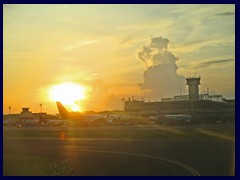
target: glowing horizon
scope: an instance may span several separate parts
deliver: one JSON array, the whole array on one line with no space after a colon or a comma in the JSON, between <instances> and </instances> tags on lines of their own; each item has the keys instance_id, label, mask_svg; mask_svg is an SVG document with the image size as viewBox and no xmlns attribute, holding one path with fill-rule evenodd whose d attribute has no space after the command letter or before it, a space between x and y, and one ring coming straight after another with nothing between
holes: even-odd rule
<instances>
[{"instance_id":1,"label":"glowing horizon","mask_svg":"<svg viewBox=\"0 0 240 180\"><path fill-rule=\"evenodd\" d=\"M44 4L40 5L28 4L3 4L3 112L7 115L9 105L14 113L19 113L22 107L29 107L32 112L40 111L39 104L43 104L43 109L49 113L57 113L57 106L49 98L49 89L53 86L68 82L76 83L86 89L85 94L87 98L83 97L84 93L79 90L79 95L72 91L73 97L68 99L79 99L77 104L72 103L72 111L87 110L97 111L123 109L123 98L127 99L133 96L140 101L144 95L146 100L158 100L164 97L173 96L179 93L180 84L183 92L187 88L183 78L196 73L201 76L200 93L205 93L208 88L212 94L222 94L227 98L235 98L235 4L214 4L210 5L196 4L177 4L173 5L161 4L124 4L118 5L102 4ZM157 65L170 64L173 71L172 75L165 69ZM156 87L154 80L159 80Z\"/></svg>"}]
</instances>

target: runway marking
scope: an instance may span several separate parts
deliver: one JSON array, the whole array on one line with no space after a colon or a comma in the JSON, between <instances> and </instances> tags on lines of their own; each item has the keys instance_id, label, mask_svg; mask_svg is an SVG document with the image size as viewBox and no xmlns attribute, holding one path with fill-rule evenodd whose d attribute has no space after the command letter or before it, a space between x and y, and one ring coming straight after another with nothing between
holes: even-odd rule
<instances>
[{"instance_id":1,"label":"runway marking","mask_svg":"<svg viewBox=\"0 0 240 180\"><path fill-rule=\"evenodd\" d=\"M113 151L96 150L82 149L75 149L75 151L82 152L88 152L99 153L112 154L125 155L129 156L142 157L157 160L164 161L181 167L191 173L195 176L200 176L200 173L191 167L185 164L181 163L180 162L168 159L154 156L142 154L134 153L121 152ZM54 148L45 147L41 147L37 149L52 149ZM59 149L55 149L58 151L59 151Z\"/></svg>"},{"instance_id":2,"label":"runway marking","mask_svg":"<svg viewBox=\"0 0 240 180\"><path fill-rule=\"evenodd\" d=\"M219 133L211 131L204 130L202 129L198 129L198 131L204 134L205 134L216 137L222 139L227 140L233 142L235 142L235 138L234 137Z\"/></svg>"},{"instance_id":3,"label":"runway marking","mask_svg":"<svg viewBox=\"0 0 240 180\"><path fill-rule=\"evenodd\" d=\"M115 154L127 155L129 156L142 157L158 160L163 161L167 161L165 162L171 163L175 165L179 166L185 169L191 173L195 176L200 176L200 173L196 171L196 170L189 166L185 164L172 160L164 158L162 158L154 156L147 155L134 153L119 152L113 151L109 151L93 150L79 150L77 151L86 152L93 152L98 153Z\"/></svg>"},{"instance_id":4,"label":"runway marking","mask_svg":"<svg viewBox=\"0 0 240 180\"><path fill-rule=\"evenodd\" d=\"M165 141L170 141L168 140L175 141L217 141L222 141L222 139L216 138L187 138L189 137L183 138L134 138L136 139L130 138L64 138L64 140L63 140L60 138L25 138L14 138L8 137L10 138L3 138L3 140L54 140L71 141L149 141L160 141L158 140Z\"/></svg>"}]
</instances>

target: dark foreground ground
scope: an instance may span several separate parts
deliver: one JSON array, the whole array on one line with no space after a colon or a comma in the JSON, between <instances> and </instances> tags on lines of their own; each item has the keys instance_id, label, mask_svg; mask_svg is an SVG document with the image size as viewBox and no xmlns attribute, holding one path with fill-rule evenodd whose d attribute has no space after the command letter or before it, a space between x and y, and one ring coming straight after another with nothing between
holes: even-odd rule
<instances>
[{"instance_id":1,"label":"dark foreground ground","mask_svg":"<svg viewBox=\"0 0 240 180\"><path fill-rule=\"evenodd\" d=\"M46 176L104 176L186 176L231 176L235 175L235 128L234 124L219 124L215 125L159 126L160 125L146 126L126 126L104 127L71 128L37 127L33 128L29 127L18 128L12 127L4 127L3 132L4 137L3 142L3 175L8 176L14 176L18 175L27 176L37 176L41 175Z\"/></svg>"}]
</instances>

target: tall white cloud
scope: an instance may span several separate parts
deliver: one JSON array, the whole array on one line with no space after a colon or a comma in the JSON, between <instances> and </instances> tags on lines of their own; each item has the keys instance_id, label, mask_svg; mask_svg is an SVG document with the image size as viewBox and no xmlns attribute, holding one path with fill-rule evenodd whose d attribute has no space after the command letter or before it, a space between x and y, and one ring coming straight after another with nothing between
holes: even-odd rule
<instances>
[{"instance_id":1,"label":"tall white cloud","mask_svg":"<svg viewBox=\"0 0 240 180\"><path fill-rule=\"evenodd\" d=\"M181 93L186 93L185 87L186 81L184 77L177 74L177 68L176 62L179 59L175 55L168 50L169 40L166 38L159 37L155 37L150 39L149 43L142 46L137 52L138 59L144 62L146 69L143 74L144 82L140 86L143 90L147 90L149 92L147 96L150 98L158 99L162 97L169 97L176 95L180 93L180 87L181 89Z\"/></svg>"}]
</instances>

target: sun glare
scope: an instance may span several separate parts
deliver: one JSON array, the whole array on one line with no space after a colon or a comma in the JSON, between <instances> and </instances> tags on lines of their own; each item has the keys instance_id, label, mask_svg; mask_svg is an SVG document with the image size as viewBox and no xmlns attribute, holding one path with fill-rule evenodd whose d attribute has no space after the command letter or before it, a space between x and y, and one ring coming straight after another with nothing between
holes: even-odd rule
<instances>
[{"instance_id":1,"label":"sun glare","mask_svg":"<svg viewBox=\"0 0 240 180\"><path fill-rule=\"evenodd\" d=\"M78 102L86 98L86 88L78 84L69 82L66 82L61 84L52 86L49 91L49 96L51 100L55 102L58 101L59 101L65 105L69 105L72 109L74 111L80 111L81 109L77 103Z\"/></svg>"},{"instance_id":2,"label":"sun glare","mask_svg":"<svg viewBox=\"0 0 240 180\"><path fill-rule=\"evenodd\" d=\"M82 111L81 107L79 105L75 104L71 106L73 112L74 111L75 112Z\"/></svg>"}]
</instances>

